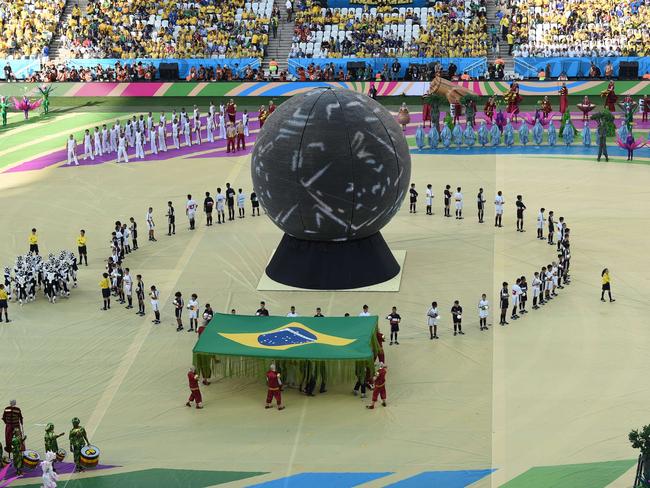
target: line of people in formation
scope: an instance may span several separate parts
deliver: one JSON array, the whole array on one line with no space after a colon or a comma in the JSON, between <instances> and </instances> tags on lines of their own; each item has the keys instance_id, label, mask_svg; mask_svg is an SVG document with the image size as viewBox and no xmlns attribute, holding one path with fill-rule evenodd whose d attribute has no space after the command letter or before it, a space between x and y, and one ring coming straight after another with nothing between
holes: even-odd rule
<instances>
[{"instance_id":1,"label":"line of people in formation","mask_svg":"<svg viewBox=\"0 0 650 488\"><path fill-rule=\"evenodd\" d=\"M106 267L99 284L102 295L102 311L111 309L111 297L116 297L120 304L126 304L127 309L133 309L133 291L135 291L138 307L137 315L145 316L145 295L148 294L154 316L152 322L157 325L161 323L160 310L160 292L155 285L151 285L147 292L142 276L136 273L135 280L129 268L124 265L127 256L138 249L138 226L134 217L130 217L128 222L116 221L110 237L110 254L106 261ZM224 193L219 186L214 198L206 191L203 206L207 226L213 226L213 211L216 205L217 224L226 224L226 206L228 210L228 221L235 221L235 202L237 206L238 218L243 219L246 215L246 201L250 199L252 216L260 216L259 201L254 191L248 197L240 187L236 193L230 183L226 183ZM196 216L199 206L192 196L188 193L185 210L190 230L196 230ZM165 214L167 221L167 236L176 235L176 210L172 201L168 201ZM190 332L198 330L198 296L193 294L187 305L190 312ZM148 233L148 241L157 242L153 207L149 207L145 215L145 220ZM182 313L185 303L181 293L177 292L174 297L175 314L177 323L177 331L183 330Z\"/></svg>"},{"instance_id":2,"label":"line of people in formation","mask_svg":"<svg viewBox=\"0 0 650 488\"><path fill-rule=\"evenodd\" d=\"M210 102L207 114L203 117L198 106L194 105L192 114L187 113L184 107L178 114L175 108L170 115L169 122L165 112L161 112L156 122L151 111L148 115L132 116L123 126L118 119L112 127L105 125L95 127L93 131L86 129L83 136L83 160L93 160L106 154L116 155L118 163L122 162L129 163L128 149L134 147L136 159L144 159L147 142L151 153L155 155L166 152L171 148L181 149L182 141L186 148L206 142L211 143L218 139L227 141L226 153L246 150L246 139L250 134L250 118L247 110L242 111L241 118L237 119L236 105L231 102L226 105L222 104L218 107ZM78 165L77 142L72 133L66 143L67 165ZM275 107L271 101L268 113L264 110L258 117L261 128L268 115L273 112ZM171 133L171 143L168 147L168 137Z\"/></svg>"},{"instance_id":3,"label":"line of people in formation","mask_svg":"<svg viewBox=\"0 0 650 488\"><path fill-rule=\"evenodd\" d=\"M557 291L570 283L569 269L571 256L570 249L570 230L563 216L556 220L553 210L546 215L546 208L540 208L536 220L537 239L546 241L548 245L557 246L557 260L541 267L540 271L534 273L530 283L530 291L532 295L532 309L538 309L557 296ZM516 320L528 312L526 308L529 290L529 285L525 276L517 277L510 290L508 283L504 282L499 295L500 309L500 326L508 325L507 316L510 305L512 305L511 320ZM457 187L454 193L448 183L444 190L444 217L451 217L451 205L453 200L455 211L455 218L459 220L463 219L464 198L461 187ZM433 301L427 313L427 323L429 327L430 339L438 339L437 330L440 315L437 302ZM458 300L452 304L451 312L454 331L454 335L464 335L462 328L463 309ZM503 228L502 219L506 202L502 191L497 191L494 200L495 210L494 227ZM487 320L490 306L485 293L478 302L479 330L488 330ZM524 213L527 208L521 195L517 195L515 200L516 214L516 232L524 232ZM486 200L483 188L479 188L476 198L478 223L483 223ZM409 213L417 213L417 200L419 195L413 182L409 190ZM432 210L434 196L431 184L427 184L426 195L426 215L434 215Z\"/></svg>"}]
</instances>

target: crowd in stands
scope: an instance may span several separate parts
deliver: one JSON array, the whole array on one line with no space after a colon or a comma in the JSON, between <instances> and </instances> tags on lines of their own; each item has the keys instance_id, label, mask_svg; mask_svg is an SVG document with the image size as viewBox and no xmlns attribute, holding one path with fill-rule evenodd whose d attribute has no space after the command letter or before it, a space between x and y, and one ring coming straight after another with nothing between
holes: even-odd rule
<instances>
[{"instance_id":1,"label":"crowd in stands","mask_svg":"<svg viewBox=\"0 0 650 488\"><path fill-rule=\"evenodd\" d=\"M299 10L295 17L296 23L290 57L298 58L305 57L416 57L478 57L487 55L489 47L485 0L458 0L438 1L430 7L394 7L387 5L371 8L367 6L356 8L324 8L307 0L298 4Z\"/></svg>"},{"instance_id":2,"label":"crowd in stands","mask_svg":"<svg viewBox=\"0 0 650 488\"><path fill-rule=\"evenodd\" d=\"M497 0L499 7L496 18L489 20L499 26L502 41L507 42L513 55L524 57L532 56L543 57L590 57L650 55L650 32L648 26L650 22L650 3L638 0Z\"/></svg>"},{"instance_id":3,"label":"crowd in stands","mask_svg":"<svg viewBox=\"0 0 650 488\"><path fill-rule=\"evenodd\" d=\"M35 58L43 54L43 50L47 48L53 36L65 5L65 0L0 0L0 58L11 57L15 59L28 58Z\"/></svg>"},{"instance_id":4,"label":"crowd in stands","mask_svg":"<svg viewBox=\"0 0 650 488\"><path fill-rule=\"evenodd\" d=\"M249 3L242 0L204 0L190 1L164 0L90 0L85 13L76 7L62 26L62 51L67 58L120 58L124 59L143 58L182 58L263 57L269 40L269 25L273 10L273 0Z\"/></svg>"}]
</instances>

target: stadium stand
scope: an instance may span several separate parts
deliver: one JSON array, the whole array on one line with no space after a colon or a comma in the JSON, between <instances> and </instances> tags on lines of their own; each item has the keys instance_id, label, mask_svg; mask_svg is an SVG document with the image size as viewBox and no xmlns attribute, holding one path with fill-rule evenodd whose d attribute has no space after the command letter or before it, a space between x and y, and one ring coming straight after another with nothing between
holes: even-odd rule
<instances>
[{"instance_id":1,"label":"stadium stand","mask_svg":"<svg viewBox=\"0 0 650 488\"><path fill-rule=\"evenodd\" d=\"M10 57L16 59L35 58L44 54L53 36L66 3L64 0L0 0L0 58L6 58Z\"/></svg>"},{"instance_id":2,"label":"stadium stand","mask_svg":"<svg viewBox=\"0 0 650 488\"><path fill-rule=\"evenodd\" d=\"M391 57L470 57L486 55L489 47L485 11L485 0L454 0L449 2L436 2L432 7L358 8L324 8L314 5L296 14L296 24L290 58Z\"/></svg>"},{"instance_id":3,"label":"stadium stand","mask_svg":"<svg viewBox=\"0 0 650 488\"><path fill-rule=\"evenodd\" d=\"M232 57L263 57L268 40L269 23L273 7L273 0L265 0L250 3L243 0L210 0L178 2L174 0L89 0L85 13L77 17L73 14L66 19L62 27L61 54L68 58L120 58L124 59L145 58L209 58Z\"/></svg>"}]
</instances>

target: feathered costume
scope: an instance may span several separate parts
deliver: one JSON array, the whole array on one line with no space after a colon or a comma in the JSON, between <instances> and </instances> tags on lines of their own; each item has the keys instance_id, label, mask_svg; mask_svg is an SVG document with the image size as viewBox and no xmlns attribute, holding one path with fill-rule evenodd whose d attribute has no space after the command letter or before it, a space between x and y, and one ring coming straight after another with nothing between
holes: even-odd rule
<instances>
[{"instance_id":1,"label":"feathered costume","mask_svg":"<svg viewBox=\"0 0 650 488\"><path fill-rule=\"evenodd\" d=\"M35 109L39 107L42 103L42 99L30 101L25 95L20 101L14 97L12 99L15 109L24 112L24 119L28 120L29 115L28 115L30 111Z\"/></svg>"}]
</instances>

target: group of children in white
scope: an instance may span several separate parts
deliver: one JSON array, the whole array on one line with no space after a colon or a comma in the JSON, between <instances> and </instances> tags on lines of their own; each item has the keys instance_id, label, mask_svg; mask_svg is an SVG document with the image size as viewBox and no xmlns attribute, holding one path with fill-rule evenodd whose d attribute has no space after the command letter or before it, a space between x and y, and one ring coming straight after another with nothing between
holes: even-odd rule
<instances>
[{"instance_id":1,"label":"group of children in white","mask_svg":"<svg viewBox=\"0 0 650 488\"><path fill-rule=\"evenodd\" d=\"M32 252L25 255L17 256L13 269L8 266L4 268L4 289L8 296L8 301L15 300L21 305L27 302L33 302L37 296L37 290L42 290L50 303L56 303L57 297L66 298L70 297L70 288L77 288L77 274L78 268L77 259L74 253L68 250L62 250L57 255L50 253L46 261L39 255Z\"/></svg>"},{"instance_id":2,"label":"group of children in white","mask_svg":"<svg viewBox=\"0 0 650 488\"><path fill-rule=\"evenodd\" d=\"M206 141L212 143L216 139L227 140L227 153L246 149L245 138L249 136L249 114L245 109L239 120L234 121L232 115L226 113L226 107L223 103L217 108L211 101L206 116L202 117L199 109L195 104L191 117L183 107L178 114L174 108L171 114L168 127L168 120L165 112L161 112L156 123L151 111L146 117L133 115L123 126L118 119L110 129L105 123L101 128L96 126L93 132L86 128L83 138L83 160L94 160L96 156L115 154L118 162L129 162L128 148L135 148L135 158L144 159L147 143L151 154L156 155L160 152L168 152L168 134L171 134L171 148L181 149L181 137L185 146L199 145ZM73 134L70 134L66 145L68 165L78 165L77 142Z\"/></svg>"},{"instance_id":3,"label":"group of children in white","mask_svg":"<svg viewBox=\"0 0 650 488\"><path fill-rule=\"evenodd\" d=\"M528 312L526 308L528 293L532 293L532 309L538 309L557 296L557 291L570 283L569 269L571 256L570 249L570 231L563 216L556 220L553 211L549 211L547 217L545 208L540 208L536 223L537 238L553 246L557 246L557 259L541 267L540 271L535 272L529 284L525 276L518 277L509 289L508 282L503 282L499 295L500 309L500 326L508 325L506 318L511 305L512 307L510 319L515 321ZM451 217L451 202L454 202L456 220L462 220L464 199L461 187L457 187L456 192L451 192L451 185L446 185L444 192L444 217ZM427 313L427 321L431 340L438 339L437 329L440 316L437 302L433 301ZM482 294L478 304L479 330L483 331L488 330L487 320L490 307L486 294ZM462 328L463 309L457 299L451 309L454 335L464 335ZM504 209L506 203L502 192L498 191L494 199L495 211L494 227L501 228ZM524 213L526 209L522 195L517 195L515 203L516 211L516 232L524 232ZM484 224L485 195L481 187L476 197L478 222ZM427 184L426 194L426 215L433 215L432 208L434 197L431 184ZM412 183L409 192L410 205L409 212L416 213L418 193Z\"/></svg>"}]
</instances>

